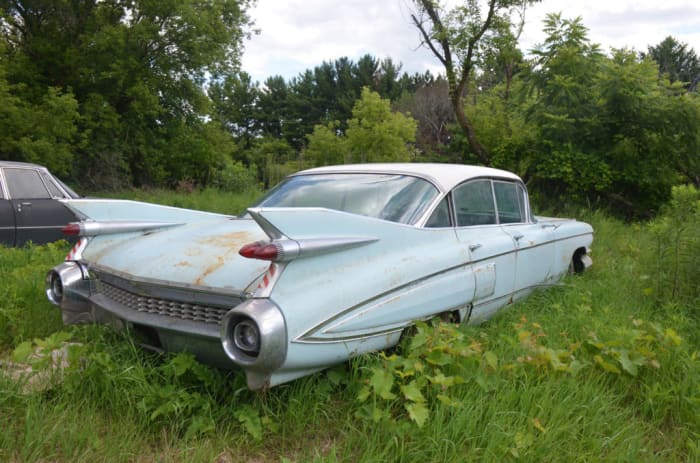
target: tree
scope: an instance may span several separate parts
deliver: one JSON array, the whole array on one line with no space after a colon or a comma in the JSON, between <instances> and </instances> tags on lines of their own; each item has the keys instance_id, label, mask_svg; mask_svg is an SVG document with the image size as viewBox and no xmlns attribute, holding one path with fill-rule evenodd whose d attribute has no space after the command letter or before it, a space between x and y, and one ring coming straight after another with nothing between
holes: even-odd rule
<instances>
[{"instance_id":1,"label":"tree","mask_svg":"<svg viewBox=\"0 0 700 463\"><path fill-rule=\"evenodd\" d=\"M536 57L528 80L536 92L536 98L528 112L529 120L537 126L539 144L533 160L530 174L540 182L548 182L549 194L555 196L563 195L576 196L581 199L588 193L606 190L609 186L611 173L608 165L600 158L592 155L600 138L602 126L597 107L596 80L603 58L597 46L589 42L586 29L579 17L572 19L562 19L561 14L548 14L545 20L545 30L548 38L532 52Z\"/></svg>"},{"instance_id":2,"label":"tree","mask_svg":"<svg viewBox=\"0 0 700 463\"><path fill-rule=\"evenodd\" d=\"M220 82L213 82L208 89L208 94L213 104L214 115L221 125L241 143L244 149L250 149L253 139L259 134L260 128L256 106L259 99L259 91L257 83L253 83L250 75L245 72L241 72L236 75L229 75Z\"/></svg>"},{"instance_id":3,"label":"tree","mask_svg":"<svg viewBox=\"0 0 700 463\"><path fill-rule=\"evenodd\" d=\"M266 79L262 88L258 91L257 113L256 118L262 132L266 135L272 137L289 139L287 132L287 125L286 123L288 118L290 89L286 82L282 76L273 76Z\"/></svg>"},{"instance_id":4,"label":"tree","mask_svg":"<svg viewBox=\"0 0 700 463\"><path fill-rule=\"evenodd\" d=\"M700 79L700 59L696 54L694 50L685 43L681 43L669 35L661 42L654 46L649 46L647 54L641 53L642 58L647 56L658 63L659 70L659 74L667 76L670 81L674 82L678 81L682 82L689 91L697 90Z\"/></svg>"},{"instance_id":5,"label":"tree","mask_svg":"<svg viewBox=\"0 0 700 463\"><path fill-rule=\"evenodd\" d=\"M122 183L151 184L172 183L181 169L169 161L173 155L169 146L183 124L191 129L188 133L203 143L211 139L201 120L209 115L210 102L203 89L204 80L231 73L237 68L242 41L250 24L246 12L251 0L198 1L106 0L57 1L33 0L1 0L2 26L0 30L10 45L5 55L8 59L7 80L12 85L19 84L17 96L36 105L50 86L75 96L80 114L79 132L83 139L72 147L78 176L85 182L101 188Z\"/></svg>"},{"instance_id":6,"label":"tree","mask_svg":"<svg viewBox=\"0 0 700 463\"><path fill-rule=\"evenodd\" d=\"M409 161L413 153L412 145L415 141L416 121L400 113L392 113L390 106L390 102L368 88L363 88L361 97L354 106L351 119L347 121L347 130L345 135L338 130L338 122L316 126L312 134L308 136L309 143L303 156L315 165L367 162L390 162Z\"/></svg>"},{"instance_id":7,"label":"tree","mask_svg":"<svg viewBox=\"0 0 700 463\"><path fill-rule=\"evenodd\" d=\"M393 106L397 109L409 114L416 119L418 126L416 142L418 148L430 158L433 155L442 155L450 140L449 124L454 123L454 112L450 102L448 85L446 80L439 78L432 82L421 86L413 92L408 93Z\"/></svg>"},{"instance_id":8,"label":"tree","mask_svg":"<svg viewBox=\"0 0 700 463\"><path fill-rule=\"evenodd\" d=\"M680 82L671 83L665 78L659 79L657 67L653 61L639 58L637 54L628 50L614 50L611 57L602 56L597 45L589 43L586 29L579 18L563 20L560 14L550 14L545 21L546 41L534 51L535 59L526 80L533 90L526 102L525 113L534 133L527 161L529 186L560 203L564 201L596 203L626 217L645 217L654 213L669 197L672 186L680 181L697 181L697 155L700 144L700 108L696 94L686 94Z\"/></svg>"},{"instance_id":9,"label":"tree","mask_svg":"<svg viewBox=\"0 0 700 463\"><path fill-rule=\"evenodd\" d=\"M69 168L73 160L72 145L77 142L78 104L71 93L65 94L53 87L49 87L36 103L27 102L17 96L17 86L11 86L6 79L3 61L0 61L0 141L0 158L6 160L27 161L44 165L57 174L67 176L70 172ZM0 39L0 49L4 45Z\"/></svg>"},{"instance_id":10,"label":"tree","mask_svg":"<svg viewBox=\"0 0 700 463\"><path fill-rule=\"evenodd\" d=\"M419 11L412 15L412 20L420 32L423 42L439 60L445 69L451 101L454 109L457 122L467 138L471 150L480 162L486 165L491 163L488 152L479 141L473 125L464 112L464 98L475 68L479 60L480 42L486 33L498 33L496 25L506 22L505 16L510 8L517 7L523 8L539 0L488 0L486 15L482 17L478 0L467 0L465 4L456 7L446 13L439 3L434 0L415 0Z\"/></svg>"}]
</instances>

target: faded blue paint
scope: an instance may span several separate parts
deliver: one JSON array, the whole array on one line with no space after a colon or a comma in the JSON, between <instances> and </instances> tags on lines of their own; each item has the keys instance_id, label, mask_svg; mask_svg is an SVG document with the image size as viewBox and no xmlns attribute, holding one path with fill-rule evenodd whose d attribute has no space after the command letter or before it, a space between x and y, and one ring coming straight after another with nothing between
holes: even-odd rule
<instances>
[{"instance_id":1,"label":"faded blue paint","mask_svg":"<svg viewBox=\"0 0 700 463\"><path fill-rule=\"evenodd\" d=\"M367 240L357 246L301 255L287 262L278 263L269 287L257 290L251 297L270 298L282 314L287 341L286 356L281 366L267 376L254 369L247 372L257 377L252 383L273 385L313 372L361 353L395 345L402 330L416 320L430 318L440 313L457 311L472 315L470 321L483 321L501 307L529 293L536 286L554 283L566 272L575 250L588 247L592 240L592 228L587 224L570 220L539 218L536 223L476 226L456 228L421 228L348 213L318 208L264 208L256 210L261 227L254 220L129 201L76 200L65 202L68 206L95 221L158 221L184 224L155 231L98 236L92 239L82 255L84 263L115 271L135 280L160 281L172 286L215 291L254 291L269 266L269 262L243 258L237 253L244 244L268 238L263 229L272 230L288 240ZM172 320L169 329L177 326Z\"/></svg>"}]
</instances>

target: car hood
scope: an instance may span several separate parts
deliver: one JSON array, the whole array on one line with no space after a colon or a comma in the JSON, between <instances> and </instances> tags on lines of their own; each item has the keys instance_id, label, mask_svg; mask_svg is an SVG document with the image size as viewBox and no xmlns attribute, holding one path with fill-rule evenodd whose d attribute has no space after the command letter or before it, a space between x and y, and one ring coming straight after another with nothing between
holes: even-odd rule
<instances>
[{"instance_id":1,"label":"car hood","mask_svg":"<svg viewBox=\"0 0 700 463\"><path fill-rule=\"evenodd\" d=\"M112 271L130 279L148 281L158 281L177 286L211 288L229 291L243 291L262 275L269 266L268 262L244 258L237 253L244 244L268 238L252 219L224 218L199 223L182 225L143 234L137 233L98 236L94 238L83 252L82 260L105 271Z\"/></svg>"}]
</instances>

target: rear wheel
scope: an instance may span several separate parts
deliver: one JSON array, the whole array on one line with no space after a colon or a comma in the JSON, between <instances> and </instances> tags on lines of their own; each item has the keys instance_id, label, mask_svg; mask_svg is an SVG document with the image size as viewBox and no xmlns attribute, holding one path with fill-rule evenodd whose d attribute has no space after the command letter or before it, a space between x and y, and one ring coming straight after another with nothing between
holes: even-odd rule
<instances>
[{"instance_id":1,"label":"rear wheel","mask_svg":"<svg viewBox=\"0 0 700 463\"><path fill-rule=\"evenodd\" d=\"M584 248L577 249L572 257L569 268L569 274L580 274L586 269L586 265L584 263L584 258L586 255L586 251Z\"/></svg>"}]
</instances>

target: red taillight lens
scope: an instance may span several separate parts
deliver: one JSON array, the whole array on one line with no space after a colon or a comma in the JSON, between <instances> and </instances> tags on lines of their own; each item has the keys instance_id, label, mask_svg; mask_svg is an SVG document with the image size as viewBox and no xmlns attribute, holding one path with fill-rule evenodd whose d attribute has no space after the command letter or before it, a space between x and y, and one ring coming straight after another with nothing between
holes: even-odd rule
<instances>
[{"instance_id":1,"label":"red taillight lens","mask_svg":"<svg viewBox=\"0 0 700 463\"><path fill-rule=\"evenodd\" d=\"M239 250L239 254L244 257L249 258L272 261L276 260L279 255L279 248L274 243L270 242L259 241L245 245Z\"/></svg>"},{"instance_id":2,"label":"red taillight lens","mask_svg":"<svg viewBox=\"0 0 700 463\"><path fill-rule=\"evenodd\" d=\"M79 223L69 223L62 229L62 233L65 235L70 236L77 236L81 233L81 228Z\"/></svg>"}]
</instances>

